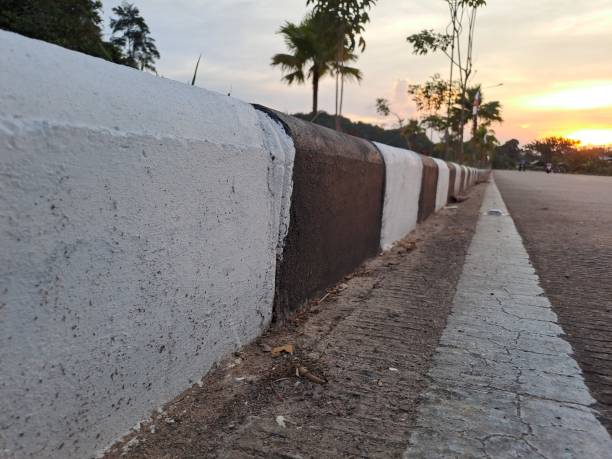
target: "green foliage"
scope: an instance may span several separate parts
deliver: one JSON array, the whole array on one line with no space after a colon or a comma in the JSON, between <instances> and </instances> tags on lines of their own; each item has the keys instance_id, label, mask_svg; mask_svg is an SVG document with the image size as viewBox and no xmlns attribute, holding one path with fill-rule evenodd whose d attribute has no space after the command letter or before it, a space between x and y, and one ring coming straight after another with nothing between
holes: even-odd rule
<instances>
[{"instance_id":1,"label":"green foliage","mask_svg":"<svg viewBox=\"0 0 612 459\"><path fill-rule=\"evenodd\" d=\"M415 119L410 119L406 125L401 130L402 136L405 138L408 148L421 154L437 156L434 145L427 136L425 130L419 121Z\"/></svg>"},{"instance_id":2,"label":"green foliage","mask_svg":"<svg viewBox=\"0 0 612 459\"><path fill-rule=\"evenodd\" d=\"M391 112L389 105L389 101L387 99L383 98L377 98L376 101L376 107L377 113L385 117L389 116Z\"/></svg>"},{"instance_id":3,"label":"green foliage","mask_svg":"<svg viewBox=\"0 0 612 459\"><path fill-rule=\"evenodd\" d=\"M443 80L439 74L435 74L423 84L417 84L409 85L408 91L416 105L417 111L434 114L438 112L449 101L449 93L452 100L456 100L459 90L455 84L450 88L448 82Z\"/></svg>"},{"instance_id":4,"label":"green foliage","mask_svg":"<svg viewBox=\"0 0 612 459\"><path fill-rule=\"evenodd\" d=\"M0 0L0 28L18 33L29 37L46 41L70 49L121 64L154 70L153 61L160 57L143 19L139 18L138 26L144 26L138 35L132 32L124 37L115 37L108 41L103 40L101 24L102 20L100 13L103 4L98 0ZM127 9L139 13L133 5L125 5L112 9L122 13ZM111 27L119 29L125 22L124 18L111 21ZM131 40L128 54L124 54L127 41Z\"/></svg>"},{"instance_id":5,"label":"green foliage","mask_svg":"<svg viewBox=\"0 0 612 459\"><path fill-rule=\"evenodd\" d=\"M575 152L580 142L572 139L561 137L552 136L541 140L537 140L527 144L525 148L534 152L541 157L543 162L548 163L554 163L562 161L564 157Z\"/></svg>"},{"instance_id":6,"label":"green foliage","mask_svg":"<svg viewBox=\"0 0 612 459\"><path fill-rule=\"evenodd\" d=\"M407 37L407 41L412 45L414 54L419 55L424 55L438 51L446 51L452 45L453 39L453 35L438 33L430 29L428 30L423 30L420 32Z\"/></svg>"},{"instance_id":7,"label":"green foliage","mask_svg":"<svg viewBox=\"0 0 612 459\"><path fill-rule=\"evenodd\" d=\"M481 93L481 101L485 101L481 85L471 86L466 89L465 98L461 94L461 90L455 82L450 88L449 83L436 74L423 84L410 85L408 91L416 105L417 110L421 115L421 124L425 127L441 134L450 129L449 135L453 138L459 140L461 131L472 119L472 111L473 101L477 93ZM502 106L497 100L489 102L482 102L479 109L478 120L480 125L489 128L495 123L502 123L503 119L501 114ZM448 118L440 115L441 110L450 113Z\"/></svg>"},{"instance_id":8,"label":"green foliage","mask_svg":"<svg viewBox=\"0 0 612 459\"><path fill-rule=\"evenodd\" d=\"M450 62L449 92L448 97L452 99L451 89L455 83L454 70L458 70L458 82L460 97L460 106L465 105L468 86L473 70L473 46L477 12L479 8L486 5L486 0L444 0L448 7L450 15L450 21L443 33L436 32L430 28L407 37L407 41L412 45L413 53L419 55L424 55L440 51L444 53ZM459 161L463 161L464 145L464 126L467 118L464 110L459 109L459 121L454 123L451 117L451 101L447 105L447 120L445 134L447 149L447 156L450 156L451 137L448 129L454 125L458 134L456 139L459 149L457 157Z\"/></svg>"},{"instance_id":9,"label":"green foliage","mask_svg":"<svg viewBox=\"0 0 612 459\"><path fill-rule=\"evenodd\" d=\"M466 159L473 165L480 167L485 167L490 161L494 155L495 151L499 144L494 132L483 125L480 125L477 129L475 134L470 142L466 143L465 148Z\"/></svg>"},{"instance_id":10,"label":"green foliage","mask_svg":"<svg viewBox=\"0 0 612 459\"><path fill-rule=\"evenodd\" d=\"M518 163L522 158L524 154L523 150L520 147L520 142L516 139L511 139L502 145L496 147L493 156L492 167L496 169L516 169Z\"/></svg>"},{"instance_id":11,"label":"green foliage","mask_svg":"<svg viewBox=\"0 0 612 459\"><path fill-rule=\"evenodd\" d=\"M369 10L375 5L377 0L307 0L306 5L313 5L313 12L317 15L323 15L332 20L334 28L340 30L340 34L346 36L348 40L348 49L353 52L357 45L363 51L366 45L362 35L365 25L370 21Z\"/></svg>"},{"instance_id":12,"label":"green foliage","mask_svg":"<svg viewBox=\"0 0 612 459\"><path fill-rule=\"evenodd\" d=\"M531 142L521 149L518 141L514 139L501 146L496 148L493 164L494 168L515 168L519 160L524 159L532 166L529 167L541 168L547 163L552 163L556 169L570 173L612 176L612 149L603 147L580 148L578 141L562 137L548 137L543 139Z\"/></svg>"},{"instance_id":13,"label":"green foliage","mask_svg":"<svg viewBox=\"0 0 612 459\"><path fill-rule=\"evenodd\" d=\"M410 148L419 153L430 155L434 152L434 144L423 134L416 136L411 139L413 141L412 146L409 146L404 129L385 129L381 127L367 123L361 122L353 122L349 119L345 117L339 117L341 125L342 132L358 137L369 140L383 143L401 148ZM335 129L335 116L321 111L314 122L331 129ZM304 120L310 121L311 114L298 114L293 115Z\"/></svg>"},{"instance_id":14,"label":"green foliage","mask_svg":"<svg viewBox=\"0 0 612 459\"><path fill-rule=\"evenodd\" d=\"M324 77L336 73L340 73L347 79L361 80L362 75L359 69L344 65L345 63L355 61L358 57L346 47L338 54L335 40L329 19L322 15L309 14L298 25L287 21L277 33L284 35L285 44L290 53L282 53L273 55L271 65L280 67L283 73L282 80L289 84L302 84L311 79L313 87L313 115L318 112L318 94L319 80Z\"/></svg>"},{"instance_id":15,"label":"green foliage","mask_svg":"<svg viewBox=\"0 0 612 459\"><path fill-rule=\"evenodd\" d=\"M121 59L116 48L102 39L100 10L102 6L101 2L96 0L0 0L0 28L18 33L32 38L46 41L66 48L109 60Z\"/></svg>"},{"instance_id":16,"label":"green foliage","mask_svg":"<svg viewBox=\"0 0 612 459\"><path fill-rule=\"evenodd\" d=\"M401 129L404 123L404 119L397 113L391 110L389 101L384 98L376 98L376 109L378 114L384 117L389 117L387 116L393 115L397 119L398 127Z\"/></svg>"},{"instance_id":17,"label":"green foliage","mask_svg":"<svg viewBox=\"0 0 612 459\"><path fill-rule=\"evenodd\" d=\"M150 30L144 19L140 14L139 9L132 4L125 2L118 6L111 9L117 18L111 18L110 24L113 34L111 42L125 51L127 64L141 70L150 70L156 73L154 62L161 57L155 45L155 41L150 35Z\"/></svg>"},{"instance_id":18,"label":"green foliage","mask_svg":"<svg viewBox=\"0 0 612 459\"><path fill-rule=\"evenodd\" d=\"M596 148L577 149L565 155L563 162L568 171L573 173L597 175L605 175L612 176L612 150L600 147L594 147Z\"/></svg>"}]
</instances>

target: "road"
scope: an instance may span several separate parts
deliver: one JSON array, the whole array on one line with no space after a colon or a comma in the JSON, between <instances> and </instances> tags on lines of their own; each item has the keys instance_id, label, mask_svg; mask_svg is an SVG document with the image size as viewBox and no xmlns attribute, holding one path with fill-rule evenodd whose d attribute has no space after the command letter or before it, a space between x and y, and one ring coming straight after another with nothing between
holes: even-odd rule
<instances>
[{"instance_id":1,"label":"road","mask_svg":"<svg viewBox=\"0 0 612 459\"><path fill-rule=\"evenodd\" d=\"M601 177L524 172L495 172L495 179L520 233L531 260L535 267L545 291L574 350L576 359L582 370L588 387L598 403L602 423L612 434L612 177Z\"/></svg>"},{"instance_id":2,"label":"road","mask_svg":"<svg viewBox=\"0 0 612 459\"><path fill-rule=\"evenodd\" d=\"M509 214L495 183L490 183L486 192L475 234L471 242L448 320L428 373L430 384L423 394L405 458L547 458L608 458L612 447L612 441L591 407L595 402L588 390L578 365L572 356L572 348L564 338L557 317L544 293L512 218Z\"/></svg>"}]
</instances>

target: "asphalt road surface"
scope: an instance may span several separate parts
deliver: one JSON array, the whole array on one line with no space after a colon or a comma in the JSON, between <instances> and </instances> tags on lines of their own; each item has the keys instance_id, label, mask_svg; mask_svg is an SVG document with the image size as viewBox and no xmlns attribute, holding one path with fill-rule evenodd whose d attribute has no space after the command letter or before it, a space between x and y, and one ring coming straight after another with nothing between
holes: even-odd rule
<instances>
[{"instance_id":1,"label":"asphalt road surface","mask_svg":"<svg viewBox=\"0 0 612 459\"><path fill-rule=\"evenodd\" d=\"M590 391L599 404L595 407L601 412L603 425L612 433L612 177L581 176L577 175L497 171L494 177L522 237L528 253L541 280L541 285L550 300L569 341L572 345Z\"/></svg>"}]
</instances>

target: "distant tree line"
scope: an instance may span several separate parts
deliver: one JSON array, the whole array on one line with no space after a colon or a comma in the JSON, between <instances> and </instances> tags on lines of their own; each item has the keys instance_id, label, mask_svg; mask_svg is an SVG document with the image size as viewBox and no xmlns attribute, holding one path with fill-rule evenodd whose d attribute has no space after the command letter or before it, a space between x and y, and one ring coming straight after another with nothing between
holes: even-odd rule
<instances>
[{"instance_id":1,"label":"distant tree line","mask_svg":"<svg viewBox=\"0 0 612 459\"><path fill-rule=\"evenodd\" d=\"M555 170L562 172L599 175L612 175L612 147L580 147L579 142L575 140L556 136L530 142L521 148L519 140L513 139L500 146L496 147L493 158L493 168L500 169L516 169L520 161L525 161L528 169L540 170L547 163L552 163Z\"/></svg>"},{"instance_id":2,"label":"distant tree line","mask_svg":"<svg viewBox=\"0 0 612 459\"><path fill-rule=\"evenodd\" d=\"M103 21L101 15L102 3L97 0L0 0L0 28L21 34L36 39L43 40L73 50L120 64L129 66L142 70L156 71L154 63L160 56L147 24L136 6L125 2L112 9L115 16L110 21L112 35L109 40L105 40L102 31Z\"/></svg>"}]
</instances>

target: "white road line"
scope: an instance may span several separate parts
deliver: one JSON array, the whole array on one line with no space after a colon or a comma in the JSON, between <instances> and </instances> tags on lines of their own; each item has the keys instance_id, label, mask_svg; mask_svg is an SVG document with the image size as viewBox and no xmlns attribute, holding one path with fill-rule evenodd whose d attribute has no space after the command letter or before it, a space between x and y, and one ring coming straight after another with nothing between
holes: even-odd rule
<instances>
[{"instance_id":1,"label":"white road line","mask_svg":"<svg viewBox=\"0 0 612 459\"><path fill-rule=\"evenodd\" d=\"M487 189L476 231L469 250L454 300L453 309L436 352L430 373L431 385L422 397L416 425L404 457L427 458L453 457L488 458L612 458L612 440L589 406L595 402L585 384L579 367L572 357L572 348L562 337L563 332L542 289L519 235L493 180ZM487 215L488 209L502 209L505 216Z\"/></svg>"}]
</instances>

